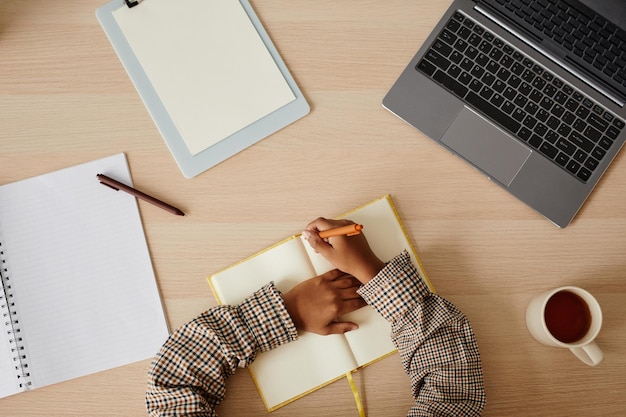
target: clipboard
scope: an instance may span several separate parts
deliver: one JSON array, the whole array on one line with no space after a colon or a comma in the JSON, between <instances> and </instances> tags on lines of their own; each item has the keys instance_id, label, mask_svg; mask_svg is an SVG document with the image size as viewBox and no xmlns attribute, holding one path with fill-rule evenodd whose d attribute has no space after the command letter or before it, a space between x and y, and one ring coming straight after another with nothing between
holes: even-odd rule
<instances>
[{"instance_id":1,"label":"clipboard","mask_svg":"<svg viewBox=\"0 0 626 417\"><path fill-rule=\"evenodd\" d=\"M308 114L310 107L255 13L248 0L114 0L96 9L96 16L184 176L190 179Z\"/></svg>"}]
</instances>

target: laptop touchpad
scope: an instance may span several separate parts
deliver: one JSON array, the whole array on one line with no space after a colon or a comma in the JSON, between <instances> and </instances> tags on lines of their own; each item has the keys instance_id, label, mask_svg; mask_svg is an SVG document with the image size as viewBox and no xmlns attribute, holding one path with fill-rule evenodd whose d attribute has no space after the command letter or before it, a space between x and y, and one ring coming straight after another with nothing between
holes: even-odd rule
<instances>
[{"instance_id":1,"label":"laptop touchpad","mask_svg":"<svg viewBox=\"0 0 626 417\"><path fill-rule=\"evenodd\" d=\"M507 186L512 182L514 178L530 155L532 151L467 107L464 107L441 139L443 143L455 152L488 174L489 176Z\"/></svg>"}]
</instances>

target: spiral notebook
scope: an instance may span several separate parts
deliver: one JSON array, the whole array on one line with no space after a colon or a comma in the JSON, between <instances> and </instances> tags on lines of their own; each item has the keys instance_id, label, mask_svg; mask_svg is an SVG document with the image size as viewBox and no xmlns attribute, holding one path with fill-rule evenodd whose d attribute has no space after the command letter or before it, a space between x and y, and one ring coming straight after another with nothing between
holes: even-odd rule
<instances>
[{"instance_id":1,"label":"spiral notebook","mask_svg":"<svg viewBox=\"0 0 626 417\"><path fill-rule=\"evenodd\" d=\"M153 357L168 336L168 329L156 284L136 200L128 194L116 192L98 182L95 174L104 173L131 185L131 178L124 153L112 156L6 185L0 186L0 317L0 398Z\"/></svg>"},{"instance_id":2,"label":"spiral notebook","mask_svg":"<svg viewBox=\"0 0 626 417\"><path fill-rule=\"evenodd\" d=\"M184 176L193 177L250 146L309 113L309 106L261 23L247 0L152 0L132 1L114 0L95 11L98 19Z\"/></svg>"}]
</instances>

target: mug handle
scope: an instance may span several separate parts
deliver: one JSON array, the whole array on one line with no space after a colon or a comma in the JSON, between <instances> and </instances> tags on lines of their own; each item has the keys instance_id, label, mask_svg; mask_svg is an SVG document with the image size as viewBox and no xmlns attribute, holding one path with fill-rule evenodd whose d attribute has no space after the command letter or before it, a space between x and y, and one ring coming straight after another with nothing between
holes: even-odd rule
<instances>
[{"instance_id":1,"label":"mug handle","mask_svg":"<svg viewBox=\"0 0 626 417\"><path fill-rule=\"evenodd\" d=\"M571 352L583 362L590 366L595 366L602 362L604 355L601 350L595 342L593 342L586 345L578 347L574 347L570 348Z\"/></svg>"}]
</instances>

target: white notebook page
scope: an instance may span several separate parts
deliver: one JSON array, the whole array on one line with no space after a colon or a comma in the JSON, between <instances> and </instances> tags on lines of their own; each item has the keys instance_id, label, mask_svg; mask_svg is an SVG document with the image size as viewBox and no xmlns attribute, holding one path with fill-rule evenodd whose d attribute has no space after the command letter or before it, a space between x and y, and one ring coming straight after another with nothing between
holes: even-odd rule
<instances>
[{"instance_id":1,"label":"white notebook page","mask_svg":"<svg viewBox=\"0 0 626 417\"><path fill-rule=\"evenodd\" d=\"M0 187L0 221L22 333L26 346L27 362L34 388L70 379L152 357L169 335L135 198L123 192L117 192L99 183L95 174L102 173L131 185L130 175L124 153Z\"/></svg>"},{"instance_id":2,"label":"white notebook page","mask_svg":"<svg viewBox=\"0 0 626 417\"><path fill-rule=\"evenodd\" d=\"M135 8L122 7L113 13L114 17L181 135L190 153L195 155L243 128L257 121L295 99L294 95L239 1L235 0L152 0L143 2Z\"/></svg>"}]
</instances>

